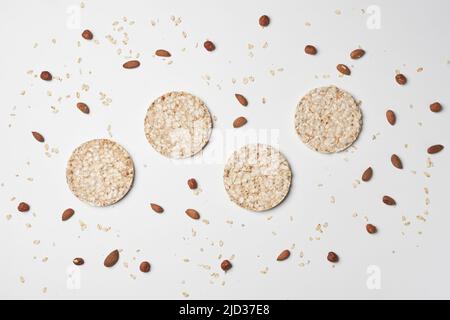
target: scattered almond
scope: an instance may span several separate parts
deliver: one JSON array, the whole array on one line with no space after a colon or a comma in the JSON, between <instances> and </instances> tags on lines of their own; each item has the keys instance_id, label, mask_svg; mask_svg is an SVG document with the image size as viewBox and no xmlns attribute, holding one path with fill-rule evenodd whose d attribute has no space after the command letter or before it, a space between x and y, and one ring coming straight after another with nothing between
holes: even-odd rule
<instances>
[{"instance_id":1,"label":"scattered almond","mask_svg":"<svg viewBox=\"0 0 450 320\"><path fill-rule=\"evenodd\" d=\"M444 146L442 145L432 145L434 146L430 146L427 150L428 153L430 154L434 154L438 153L444 149Z\"/></svg>"},{"instance_id":2,"label":"scattered almond","mask_svg":"<svg viewBox=\"0 0 450 320\"><path fill-rule=\"evenodd\" d=\"M232 268L232 264L229 260L225 260L223 261L222 261L221 265L221 269L226 272L230 270Z\"/></svg>"},{"instance_id":3,"label":"scattered almond","mask_svg":"<svg viewBox=\"0 0 450 320\"><path fill-rule=\"evenodd\" d=\"M62 217L62 221L66 221L70 219L75 213L75 211L74 210L69 208L70 209L67 209L63 212Z\"/></svg>"},{"instance_id":4,"label":"scattered almond","mask_svg":"<svg viewBox=\"0 0 450 320\"><path fill-rule=\"evenodd\" d=\"M391 162L393 165L395 167L399 169L403 169L403 165L401 159L395 154L394 153L391 157Z\"/></svg>"},{"instance_id":5,"label":"scattered almond","mask_svg":"<svg viewBox=\"0 0 450 320\"><path fill-rule=\"evenodd\" d=\"M197 189L198 185L197 181L195 180L197 179L192 178L188 180L188 185L191 190L193 190Z\"/></svg>"},{"instance_id":6,"label":"scattered almond","mask_svg":"<svg viewBox=\"0 0 450 320\"><path fill-rule=\"evenodd\" d=\"M215 50L216 48L214 43L208 40L204 42L204 47L207 51L211 52Z\"/></svg>"},{"instance_id":7,"label":"scattered almond","mask_svg":"<svg viewBox=\"0 0 450 320\"><path fill-rule=\"evenodd\" d=\"M430 105L430 109L431 111L436 113L441 111L442 110L442 106L439 102L435 102Z\"/></svg>"},{"instance_id":8,"label":"scattered almond","mask_svg":"<svg viewBox=\"0 0 450 320\"><path fill-rule=\"evenodd\" d=\"M397 74L395 77L396 82L401 85L405 85L407 83L407 79L405 75L401 74Z\"/></svg>"},{"instance_id":9,"label":"scattered almond","mask_svg":"<svg viewBox=\"0 0 450 320\"><path fill-rule=\"evenodd\" d=\"M346 65L342 64L338 64L336 67L338 71L342 74L347 75L347 76L351 74L351 71L350 70Z\"/></svg>"},{"instance_id":10,"label":"scattered almond","mask_svg":"<svg viewBox=\"0 0 450 320\"><path fill-rule=\"evenodd\" d=\"M110 268L114 266L118 262L120 255L118 250L114 250L108 255L104 261L104 266L108 268Z\"/></svg>"},{"instance_id":11,"label":"scattered almond","mask_svg":"<svg viewBox=\"0 0 450 320\"><path fill-rule=\"evenodd\" d=\"M131 69L138 68L140 65L140 61L136 60L132 60L128 61L123 64L123 68L127 69Z\"/></svg>"},{"instance_id":12,"label":"scattered almond","mask_svg":"<svg viewBox=\"0 0 450 320\"><path fill-rule=\"evenodd\" d=\"M337 254L333 252L329 252L327 256L327 259L329 262L336 263L339 261L339 258Z\"/></svg>"},{"instance_id":13,"label":"scattered almond","mask_svg":"<svg viewBox=\"0 0 450 320\"><path fill-rule=\"evenodd\" d=\"M235 96L239 103L243 106L248 106L248 101L243 95L239 94L235 94Z\"/></svg>"},{"instance_id":14,"label":"scattered almond","mask_svg":"<svg viewBox=\"0 0 450 320\"><path fill-rule=\"evenodd\" d=\"M283 261L289 258L291 253L290 252L289 250L285 250L283 251L278 255L277 260L278 261Z\"/></svg>"},{"instance_id":15,"label":"scattered almond","mask_svg":"<svg viewBox=\"0 0 450 320\"><path fill-rule=\"evenodd\" d=\"M155 212L160 214L164 212L164 209L160 206L156 204L152 203L151 206L152 210L155 211Z\"/></svg>"},{"instance_id":16,"label":"scattered almond","mask_svg":"<svg viewBox=\"0 0 450 320\"><path fill-rule=\"evenodd\" d=\"M395 111L389 110L386 112L386 116L387 120L392 126L395 125L396 121L396 116L394 112Z\"/></svg>"},{"instance_id":17,"label":"scattered almond","mask_svg":"<svg viewBox=\"0 0 450 320\"><path fill-rule=\"evenodd\" d=\"M82 33L82 37L87 40L92 40L93 38L93 33L89 30L84 30Z\"/></svg>"},{"instance_id":18,"label":"scattered almond","mask_svg":"<svg viewBox=\"0 0 450 320\"><path fill-rule=\"evenodd\" d=\"M315 46L311 45L306 45L304 49L304 52L307 54L311 55L315 55L317 54L317 50Z\"/></svg>"},{"instance_id":19,"label":"scattered almond","mask_svg":"<svg viewBox=\"0 0 450 320\"><path fill-rule=\"evenodd\" d=\"M270 18L266 15L262 15L259 19L259 25L263 27L267 27L270 23Z\"/></svg>"},{"instance_id":20,"label":"scattered almond","mask_svg":"<svg viewBox=\"0 0 450 320\"><path fill-rule=\"evenodd\" d=\"M52 76L50 72L46 71L43 71L42 73L41 71L40 78L45 81L50 81L52 80Z\"/></svg>"},{"instance_id":21,"label":"scattered almond","mask_svg":"<svg viewBox=\"0 0 450 320\"><path fill-rule=\"evenodd\" d=\"M382 198L383 203L385 203L387 205L392 206L396 205L396 201L391 197L386 195Z\"/></svg>"},{"instance_id":22,"label":"scattered almond","mask_svg":"<svg viewBox=\"0 0 450 320\"><path fill-rule=\"evenodd\" d=\"M145 261L140 264L140 271L144 273L149 273L151 269L151 264L149 262Z\"/></svg>"},{"instance_id":23,"label":"scattered almond","mask_svg":"<svg viewBox=\"0 0 450 320\"><path fill-rule=\"evenodd\" d=\"M200 215L197 210L191 209L187 209L185 212L189 217L195 220L196 220L200 219Z\"/></svg>"},{"instance_id":24,"label":"scattered almond","mask_svg":"<svg viewBox=\"0 0 450 320\"><path fill-rule=\"evenodd\" d=\"M77 266L81 266L84 265L85 262L83 258L78 258L80 257L73 259L73 264Z\"/></svg>"},{"instance_id":25,"label":"scattered almond","mask_svg":"<svg viewBox=\"0 0 450 320\"><path fill-rule=\"evenodd\" d=\"M171 57L171 55L169 51L161 49L157 49L159 50L156 50L155 55L161 57Z\"/></svg>"},{"instance_id":26,"label":"scattered almond","mask_svg":"<svg viewBox=\"0 0 450 320\"><path fill-rule=\"evenodd\" d=\"M369 167L363 172L362 177L362 181L366 182L370 181L373 175L373 169L370 167Z\"/></svg>"},{"instance_id":27,"label":"scattered almond","mask_svg":"<svg viewBox=\"0 0 450 320\"><path fill-rule=\"evenodd\" d=\"M30 206L26 203L25 202L21 202L18 206L18 211L24 213L29 211L30 210Z\"/></svg>"},{"instance_id":28,"label":"scattered almond","mask_svg":"<svg viewBox=\"0 0 450 320\"><path fill-rule=\"evenodd\" d=\"M85 114L89 114L90 112L90 108L84 103L80 103L82 102L78 103L77 102L77 107L81 112Z\"/></svg>"},{"instance_id":29,"label":"scattered almond","mask_svg":"<svg viewBox=\"0 0 450 320\"><path fill-rule=\"evenodd\" d=\"M43 135L37 132L32 132L32 134L35 139L36 140L41 143L45 142L45 138L42 136Z\"/></svg>"},{"instance_id":30,"label":"scattered almond","mask_svg":"<svg viewBox=\"0 0 450 320\"><path fill-rule=\"evenodd\" d=\"M367 224L366 227L366 229L369 234L373 234L377 232L377 227L372 224Z\"/></svg>"},{"instance_id":31,"label":"scattered almond","mask_svg":"<svg viewBox=\"0 0 450 320\"><path fill-rule=\"evenodd\" d=\"M365 51L362 49L356 49L354 50L350 53L350 57L353 59L359 59L365 55Z\"/></svg>"},{"instance_id":32,"label":"scattered almond","mask_svg":"<svg viewBox=\"0 0 450 320\"><path fill-rule=\"evenodd\" d=\"M244 117L238 117L238 118L234 120L233 125L234 128L239 128L243 126L247 123L247 119Z\"/></svg>"}]
</instances>

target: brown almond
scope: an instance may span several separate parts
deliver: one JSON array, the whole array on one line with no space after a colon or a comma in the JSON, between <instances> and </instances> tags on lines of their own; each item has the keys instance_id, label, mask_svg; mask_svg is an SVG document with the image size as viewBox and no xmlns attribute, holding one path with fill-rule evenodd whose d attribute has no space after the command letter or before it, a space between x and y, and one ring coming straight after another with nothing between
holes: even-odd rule
<instances>
[{"instance_id":1,"label":"brown almond","mask_svg":"<svg viewBox=\"0 0 450 320\"><path fill-rule=\"evenodd\" d=\"M211 52L215 50L216 49L215 44L211 41L208 40L204 42L204 47L207 51Z\"/></svg>"},{"instance_id":2,"label":"brown almond","mask_svg":"<svg viewBox=\"0 0 450 320\"><path fill-rule=\"evenodd\" d=\"M394 206L396 205L396 201L391 197L386 195L382 198L383 203L385 203L385 204L390 206Z\"/></svg>"},{"instance_id":3,"label":"brown almond","mask_svg":"<svg viewBox=\"0 0 450 320\"><path fill-rule=\"evenodd\" d=\"M52 75L51 73L47 71L43 71L42 73L41 71L40 77L42 80L47 81L51 81L52 79Z\"/></svg>"},{"instance_id":4,"label":"brown almond","mask_svg":"<svg viewBox=\"0 0 450 320\"><path fill-rule=\"evenodd\" d=\"M291 254L289 250L285 250L283 251L278 255L277 260L278 261L283 261L289 258Z\"/></svg>"},{"instance_id":5,"label":"brown almond","mask_svg":"<svg viewBox=\"0 0 450 320\"><path fill-rule=\"evenodd\" d=\"M436 113L442 111L442 106L439 102L435 102L430 105L430 109L431 111Z\"/></svg>"},{"instance_id":6,"label":"brown almond","mask_svg":"<svg viewBox=\"0 0 450 320\"><path fill-rule=\"evenodd\" d=\"M396 116L394 112L395 111L389 110L386 113L386 118L390 125L395 125L396 121Z\"/></svg>"},{"instance_id":7,"label":"brown almond","mask_svg":"<svg viewBox=\"0 0 450 320\"><path fill-rule=\"evenodd\" d=\"M243 95L239 94L235 94L235 96L239 103L243 106L248 106L248 101Z\"/></svg>"},{"instance_id":8,"label":"brown almond","mask_svg":"<svg viewBox=\"0 0 450 320\"><path fill-rule=\"evenodd\" d=\"M339 261L339 257L336 253L332 252L329 252L327 256L327 259L329 262L336 263Z\"/></svg>"},{"instance_id":9,"label":"brown almond","mask_svg":"<svg viewBox=\"0 0 450 320\"><path fill-rule=\"evenodd\" d=\"M73 264L77 266L81 266L85 264L85 262L83 258L78 257L78 258L73 259Z\"/></svg>"},{"instance_id":10,"label":"brown almond","mask_svg":"<svg viewBox=\"0 0 450 320\"><path fill-rule=\"evenodd\" d=\"M70 219L75 213L75 211L74 210L69 208L70 209L67 209L63 212L62 217L62 221L66 221Z\"/></svg>"},{"instance_id":11,"label":"brown almond","mask_svg":"<svg viewBox=\"0 0 450 320\"><path fill-rule=\"evenodd\" d=\"M233 125L234 128L239 128L243 126L247 123L247 119L244 117L238 117L238 118L234 120Z\"/></svg>"},{"instance_id":12,"label":"brown almond","mask_svg":"<svg viewBox=\"0 0 450 320\"><path fill-rule=\"evenodd\" d=\"M157 51L156 49L155 55L161 57L171 57L171 55L169 51L162 49L158 49Z\"/></svg>"},{"instance_id":13,"label":"brown almond","mask_svg":"<svg viewBox=\"0 0 450 320\"><path fill-rule=\"evenodd\" d=\"M370 181L373 175L373 169L370 167L368 167L363 173L361 178L362 180L362 181L366 182Z\"/></svg>"},{"instance_id":14,"label":"brown almond","mask_svg":"<svg viewBox=\"0 0 450 320\"><path fill-rule=\"evenodd\" d=\"M198 185L197 181L195 180L197 179L192 178L188 180L188 185L191 190L193 190L197 189Z\"/></svg>"},{"instance_id":15,"label":"brown almond","mask_svg":"<svg viewBox=\"0 0 450 320\"><path fill-rule=\"evenodd\" d=\"M337 70L342 74L349 76L351 73L351 71L346 65L342 64L338 64L336 67Z\"/></svg>"},{"instance_id":16,"label":"brown almond","mask_svg":"<svg viewBox=\"0 0 450 320\"><path fill-rule=\"evenodd\" d=\"M18 211L24 213L29 211L30 210L30 206L26 203L25 202L21 202L18 206Z\"/></svg>"},{"instance_id":17,"label":"brown almond","mask_svg":"<svg viewBox=\"0 0 450 320\"><path fill-rule=\"evenodd\" d=\"M82 33L82 37L87 40L92 40L93 38L93 33L89 30L84 30Z\"/></svg>"},{"instance_id":18,"label":"brown almond","mask_svg":"<svg viewBox=\"0 0 450 320\"><path fill-rule=\"evenodd\" d=\"M81 112L85 114L89 114L90 112L90 108L84 103L80 103L82 102L78 103L77 102L77 107Z\"/></svg>"},{"instance_id":19,"label":"brown almond","mask_svg":"<svg viewBox=\"0 0 450 320\"><path fill-rule=\"evenodd\" d=\"M266 15L262 15L259 19L259 25L263 27L267 27L270 23L270 18Z\"/></svg>"},{"instance_id":20,"label":"brown almond","mask_svg":"<svg viewBox=\"0 0 450 320\"><path fill-rule=\"evenodd\" d=\"M359 48L360 49L357 49L353 50L350 54L351 59L359 59L365 55L365 51L364 50Z\"/></svg>"},{"instance_id":21,"label":"brown almond","mask_svg":"<svg viewBox=\"0 0 450 320\"><path fill-rule=\"evenodd\" d=\"M434 146L430 146L427 150L428 154L434 154L438 153L444 149L444 146L442 145L432 145Z\"/></svg>"},{"instance_id":22,"label":"brown almond","mask_svg":"<svg viewBox=\"0 0 450 320\"><path fill-rule=\"evenodd\" d=\"M140 61L136 60L132 60L128 61L123 64L123 68L127 69L131 69L138 68L140 65Z\"/></svg>"},{"instance_id":23,"label":"brown almond","mask_svg":"<svg viewBox=\"0 0 450 320\"><path fill-rule=\"evenodd\" d=\"M195 220L196 220L200 219L200 215L197 210L191 209L187 209L185 212L189 217Z\"/></svg>"},{"instance_id":24,"label":"brown almond","mask_svg":"<svg viewBox=\"0 0 450 320\"><path fill-rule=\"evenodd\" d=\"M154 212L155 210L155 212L160 214L164 212L164 209L160 206L156 204L152 203L151 202L151 207Z\"/></svg>"},{"instance_id":25,"label":"brown almond","mask_svg":"<svg viewBox=\"0 0 450 320\"><path fill-rule=\"evenodd\" d=\"M37 132L32 132L32 134L35 139L36 140L41 143L45 142L45 139L42 134L41 134Z\"/></svg>"},{"instance_id":26,"label":"brown almond","mask_svg":"<svg viewBox=\"0 0 450 320\"><path fill-rule=\"evenodd\" d=\"M403 165L401 159L395 154L394 153L391 157L391 162L393 166L399 169L403 169Z\"/></svg>"},{"instance_id":27,"label":"brown almond","mask_svg":"<svg viewBox=\"0 0 450 320\"><path fill-rule=\"evenodd\" d=\"M149 262L145 261L140 264L140 271L144 273L149 273L151 269L151 264Z\"/></svg>"},{"instance_id":28,"label":"brown almond","mask_svg":"<svg viewBox=\"0 0 450 320\"><path fill-rule=\"evenodd\" d=\"M229 260L225 260L223 261L222 261L221 265L221 269L226 272L230 270L232 268L232 264Z\"/></svg>"},{"instance_id":29,"label":"brown almond","mask_svg":"<svg viewBox=\"0 0 450 320\"><path fill-rule=\"evenodd\" d=\"M407 79L405 75L403 74L397 74L395 77L396 82L400 85L405 85L407 83Z\"/></svg>"},{"instance_id":30,"label":"brown almond","mask_svg":"<svg viewBox=\"0 0 450 320\"><path fill-rule=\"evenodd\" d=\"M307 54L311 55L315 55L317 54L317 50L315 46L311 45L306 45L304 49L304 52Z\"/></svg>"},{"instance_id":31,"label":"brown almond","mask_svg":"<svg viewBox=\"0 0 450 320\"><path fill-rule=\"evenodd\" d=\"M118 262L120 255L118 250L114 250L108 255L104 261L104 266L108 268L110 268L114 266Z\"/></svg>"},{"instance_id":32,"label":"brown almond","mask_svg":"<svg viewBox=\"0 0 450 320\"><path fill-rule=\"evenodd\" d=\"M367 224L366 227L366 229L369 234L373 234L377 233L377 227L372 224Z\"/></svg>"}]
</instances>

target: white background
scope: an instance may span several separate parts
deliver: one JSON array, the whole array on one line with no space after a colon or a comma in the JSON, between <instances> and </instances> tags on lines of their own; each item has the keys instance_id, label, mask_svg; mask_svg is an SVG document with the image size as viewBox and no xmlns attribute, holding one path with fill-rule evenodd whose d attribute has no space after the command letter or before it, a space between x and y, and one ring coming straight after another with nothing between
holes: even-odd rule
<instances>
[{"instance_id":1,"label":"white background","mask_svg":"<svg viewBox=\"0 0 450 320\"><path fill-rule=\"evenodd\" d=\"M449 1L126 1L86 0L82 10L78 1L33 1L3 0L0 15L1 58L0 63L1 104L0 129L1 142L0 191L0 298L76 299L89 298L192 299L405 298L450 298L449 207L448 202L449 148L431 158L435 167L428 168L426 148L433 144L449 145L450 68ZM148 105L160 95L172 90L186 90L204 99L215 119L215 136L204 152L223 151L225 142L217 137L228 132L234 119L244 114L250 122L238 131L241 136L250 130L273 130L272 143L288 157L294 176L291 193L282 205L266 213L249 213L230 202L222 184L223 155L210 162L205 154L197 164L177 164L156 153L145 140L143 124ZM113 138L128 150L136 163L135 187L123 201L109 208L91 208L72 196L65 182L65 165L73 149L87 140L109 137L108 125ZM302 96L312 88L332 83L344 89L363 102L364 126L360 137L350 150L332 156L314 153L300 142L293 125L295 107ZM122 250L119 264L113 269L103 268L103 257L116 248ZM127 71L121 67L129 51L140 54L141 68ZM51 158L45 155L45 148L31 137L30 131L41 131L50 147ZM92 110L86 117L75 108L77 90ZM209 223L190 220L183 212L190 207L196 208ZM203 190L198 196L186 187L186 180L195 176ZM395 170L388 159L395 152L403 159L405 170ZM372 182L356 183L367 166L375 168ZM351 77L339 77L335 65L343 62L352 68ZM368 52L361 60L351 61L348 52L360 46ZM394 109L399 121L393 128L385 122L385 110ZM409 83L402 88L393 81L396 69L407 75ZM234 256L232 270L225 275L220 269L220 260ZM34 75L49 69L57 79L47 84ZM61 212L71 206L77 213L69 222L60 222ZM98 42L86 42L79 36L85 27L92 30ZM239 106L233 95L241 92L251 101L247 109ZM173 57L167 61L152 55L159 47L169 50ZM394 208L383 205L380 198L385 194L392 195L399 204ZM152 272L145 275L137 270L142 259L152 262ZM330 249L339 254L341 261L333 267L325 258ZM441 100L445 110L439 114L430 113L428 104ZM257 23L261 13L271 16L271 25L263 30ZM210 54L201 47L206 38L216 42L217 50ZM305 44L315 44L320 52L314 57L303 54ZM292 249L292 258L280 263L275 259L283 249ZM161 216L150 211L149 202L157 202L167 210ZM15 210L20 201L28 202L33 210L23 215ZM379 227L379 234L369 235L365 230L366 219ZM76 272L71 259L81 256L87 263ZM104 92L113 100L108 107L101 103L99 92ZM368 279L379 279L380 287L367 286ZM124 27L122 32L113 31L115 20ZM130 36L127 46L121 42L125 31ZM110 34L119 41L112 45L105 37ZM318 224L329 226L321 233L315 229ZM98 225L112 229L108 232L98 230ZM80 90L84 83L90 87L88 92ZM370 278L370 265L377 271ZM255 77L245 85L244 77ZM70 286L70 272L76 285Z\"/></svg>"}]
</instances>

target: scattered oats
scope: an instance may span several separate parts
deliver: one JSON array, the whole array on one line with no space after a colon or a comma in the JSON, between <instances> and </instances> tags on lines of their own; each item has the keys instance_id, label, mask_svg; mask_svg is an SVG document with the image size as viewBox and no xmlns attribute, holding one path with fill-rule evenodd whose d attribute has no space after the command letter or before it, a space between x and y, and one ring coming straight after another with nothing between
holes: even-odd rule
<instances>
[{"instance_id":1,"label":"scattered oats","mask_svg":"<svg viewBox=\"0 0 450 320\"><path fill-rule=\"evenodd\" d=\"M428 178L432 177L430 176L432 175L427 172L424 172L424 175Z\"/></svg>"},{"instance_id":2,"label":"scattered oats","mask_svg":"<svg viewBox=\"0 0 450 320\"><path fill-rule=\"evenodd\" d=\"M82 9L85 8L85 4L86 3L82 2L81 1L80 6Z\"/></svg>"},{"instance_id":3,"label":"scattered oats","mask_svg":"<svg viewBox=\"0 0 450 320\"><path fill-rule=\"evenodd\" d=\"M264 45L263 43L262 48L266 49L268 46L269 45L268 42L264 42Z\"/></svg>"},{"instance_id":4,"label":"scattered oats","mask_svg":"<svg viewBox=\"0 0 450 320\"><path fill-rule=\"evenodd\" d=\"M189 293L185 292L182 292L182 295L186 298L188 298L190 296Z\"/></svg>"},{"instance_id":5,"label":"scattered oats","mask_svg":"<svg viewBox=\"0 0 450 320\"><path fill-rule=\"evenodd\" d=\"M352 214L352 217L356 218L358 215L356 212Z\"/></svg>"},{"instance_id":6,"label":"scattered oats","mask_svg":"<svg viewBox=\"0 0 450 320\"><path fill-rule=\"evenodd\" d=\"M330 198L330 203L335 204L336 202L335 198L336 197L332 196Z\"/></svg>"},{"instance_id":7,"label":"scattered oats","mask_svg":"<svg viewBox=\"0 0 450 320\"><path fill-rule=\"evenodd\" d=\"M341 15L342 14L341 10L337 9L333 12L337 15Z\"/></svg>"},{"instance_id":8,"label":"scattered oats","mask_svg":"<svg viewBox=\"0 0 450 320\"><path fill-rule=\"evenodd\" d=\"M7 221L11 220L12 216L11 214L6 214L6 216L5 216Z\"/></svg>"},{"instance_id":9,"label":"scattered oats","mask_svg":"<svg viewBox=\"0 0 450 320\"><path fill-rule=\"evenodd\" d=\"M22 284L26 283L25 282L25 278L22 276L21 275L19 279Z\"/></svg>"},{"instance_id":10,"label":"scattered oats","mask_svg":"<svg viewBox=\"0 0 450 320\"><path fill-rule=\"evenodd\" d=\"M129 267L129 266L128 262L124 262L123 264L124 268L128 269Z\"/></svg>"},{"instance_id":11,"label":"scattered oats","mask_svg":"<svg viewBox=\"0 0 450 320\"><path fill-rule=\"evenodd\" d=\"M32 227L33 226L29 223L26 223L25 225L27 229L31 229Z\"/></svg>"},{"instance_id":12,"label":"scattered oats","mask_svg":"<svg viewBox=\"0 0 450 320\"><path fill-rule=\"evenodd\" d=\"M33 48L34 49L38 47L38 43L34 43Z\"/></svg>"},{"instance_id":13,"label":"scattered oats","mask_svg":"<svg viewBox=\"0 0 450 320\"><path fill-rule=\"evenodd\" d=\"M134 280L138 279L137 278L134 274L130 274L130 277Z\"/></svg>"},{"instance_id":14,"label":"scattered oats","mask_svg":"<svg viewBox=\"0 0 450 320\"><path fill-rule=\"evenodd\" d=\"M26 91L24 90L22 91L21 91L20 95L24 96L26 93Z\"/></svg>"},{"instance_id":15,"label":"scattered oats","mask_svg":"<svg viewBox=\"0 0 450 320\"><path fill-rule=\"evenodd\" d=\"M49 258L48 257L44 257L42 260L43 263L46 263L47 262Z\"/></svg>"},{"instance_id":16,"label":"scattered oats","mask_svg":"<svg viewBox=\"0 0 450 320\"><path fill-rule=\"evenodd\" d=\"M56 39L53 38L51 41L53 44L56 44Z\"/></svg>"},{"instance_id":17,"label":"scattered oats","mask_svg":"<svg viewBox=\"0 0 450 320\"><path fill-rule=\"evenodd\" d=\"M81 229L81 231L85 231L87 228L87 224L81 220L79 220L79 224Z\"/></svg>"},{"instance_id":18,"label":"scattered oats","mask_svg":"<svg viewBox=\"0 0 450 320\"><path fill-rule=\"evenodd\" d=\"M260 273L265 274L267 274L269 270L269 269L270 268L266 267L260 271Z\"/></svg>"},{"instance_id":19,"label":"scattered oats","mask_svg":"<svg viewBox=\"0 0 450 320\"><path fill-rule=\"evenodd\" d=\"M202 222L207 225L211 224L210 223L210 221L206 219L203 219Z\"/></svg>"},{"instance_id":20,"label":"scattered oats","mask_svg":"<svg viewBox=\"0 0 450 320\"><path fill-rule=\"evenodd\" d=\"M307 27L311 27L309 26L313 25L309 22L305 22L305 26Z\"/></svg>"},{"instance_id":21,"label":"scattered oats","mask_svg":"<svg viewBox=\"0 0 450 320\"><path fill-rule=\"evenodd\" d=\"M416 71L420 73L421 72L425 69L423 67L419 67L419 69L418 67Z\"/></svg>"},{"instance_id":22,"label":"scattered oats","mask_svg":"<svg viewBox=\"0 0 450 320\"><path fill-rule=\"evenodd\" d=\"M187 38L187 34L184 30L182 33L183 38L187 39L185 38Z\"/></svg>"},{"instance_id":23,"label":"scattered oats","mask_svg":"<svg viewBox=\"0 0 450 320\"><path fill-rule=\"evenodd\" d=\"M42 242L39 240L34 240L33 243L34 245L38 245Z\"/></svg>"}]
</instances>

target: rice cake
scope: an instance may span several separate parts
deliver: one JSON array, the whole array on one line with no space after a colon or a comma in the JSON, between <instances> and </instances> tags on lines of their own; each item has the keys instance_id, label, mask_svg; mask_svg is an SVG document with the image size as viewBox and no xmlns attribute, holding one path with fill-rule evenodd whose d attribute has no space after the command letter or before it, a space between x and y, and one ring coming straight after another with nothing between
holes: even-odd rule
<instances>
[{"instance_id":1,"label":"rice cake","mask_svg":"<svg viewBox=\"0 0 450 320\"><path fill-rule=\"evenodd\" d=\"M304 96L298 104L295 117L295 128L303 143L312 149L322 153L333 153L345 150L355 142L359 135L362 127L362 113L356 101L349 93L334 86L328 86L314 89Z\"/></svg>"},{"instance_id":2,"label":"rice cake","mask_svg":"<svg viewBox=\"0 0 450 320\"><path fill-rule=\"evenodd\" d=\"M184 92L170 92L160 97L154 101L148 110L145 122L145 132L147 139L156 151L167 157L177 159L181 159L190 157L200 152L207 144L211 135L212 127L212 118L210 113L204 102L194 95Z\"/></svg>"},{"instance_id":3,"label":"rice cake","mask_svg":"<svg viewBox=\"0 0 450 320\"><path fill-rule=\"evenodd\" d=\"M132 185L134 178L134 164L128 152L121 146L115 142L105 139L97 139L83 144L74 151L68 163L66 173L67 182L71 191L81 200L93 206L105 207L116 203L122 199L129 191Z\"/></svg>"},{"instance_id":4,"label":"rice cake","mask_svg":"<svg viewBox=\"0 0 450 320\"><path fill-rule=\"evenodd\" d=\"M271 209L280 204L285 198L289 192L292 176L291 170L288 161L279 151L268 145L260 144L247 145L234 152L228 161L225 167L223 176L225 188L231 200L238 205L246 209L254 211L263 211Z\"/></svg>"}]
</instances>

